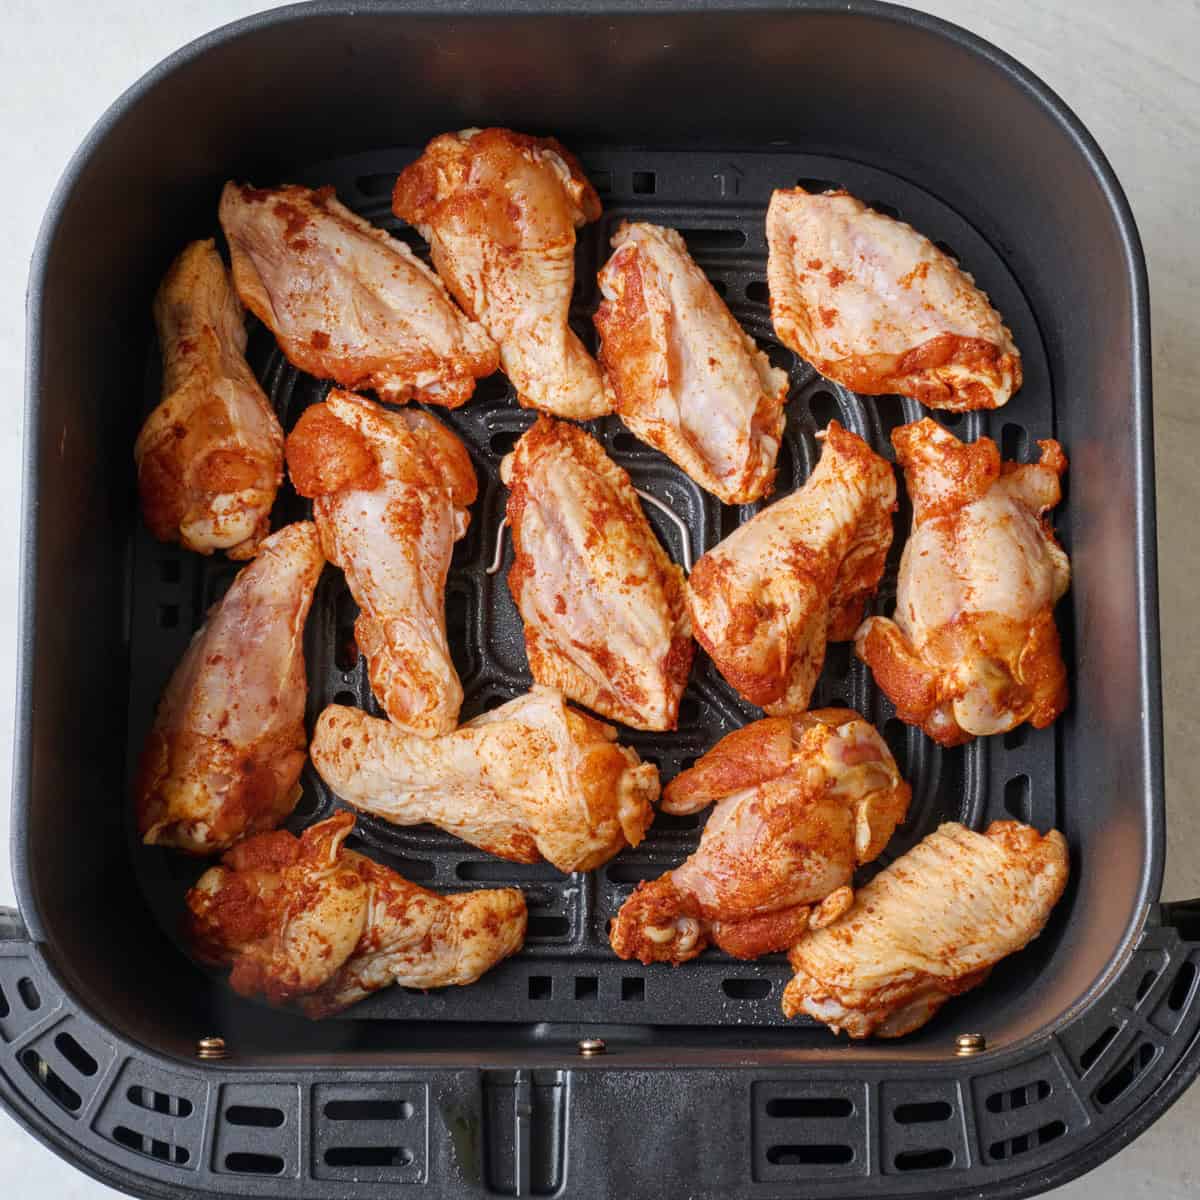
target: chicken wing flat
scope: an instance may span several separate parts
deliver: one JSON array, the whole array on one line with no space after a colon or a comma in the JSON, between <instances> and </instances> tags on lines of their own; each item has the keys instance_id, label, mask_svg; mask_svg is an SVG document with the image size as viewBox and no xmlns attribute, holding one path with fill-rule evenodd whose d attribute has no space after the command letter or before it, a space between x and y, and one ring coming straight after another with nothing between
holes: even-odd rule
<instances>
[{"instance_id":1,"label":"chicken wing flat","mask_svg":"<svg viewBox=\"0 0 1200 1200\"><path fill-rule=\"evenodd\" d=\"M532 691L470 721L454 732L432 740L413 737L357 709L332 705L318 719L311 750L313 762L324 781L347 803L399 825L431 823L501 858L529 863L545 859L564 872L588 870L608 860L627 845L638 845L651 821L659 790L657 768L615 742L616 730L567 706L559 692L535 685Z\"/></svg>"},{"instance_id":2,"label":"chicken wing flat","mask_svg":"<svg viewBox=\"0 0 1200 1200\"><path fill-rule=\"evenodd\" d=\"M897 708L897 715L944 745L957 745L977 736L1005 732L1026 721L1039 728L1050 724L1065 708L1069 692L1052 609L1068 588L1071 568L1044 515L1061 500L1060 478L1068 463L1057 441L1040 441L1041 459L1037 464L1002 463L995 442L985 437L967 445L927 418L893 431L893 441L904 470L914 512L913 528L901 560L894 619L871 617L856 632L856 651Z\"/></svg>"},{"instance_id":3,"label":"chicken wing flat","mask_svg":"<svg viewBox=\"0 0 1200 1200\"><path fill-rule=\"evenodd\" d=\"M420 158L399 174L392 197L394 214L415 226L430 245L435 266L464 310L483 325L499 345L501 363L523 405L581 421L612 411L598 367L567 322L573 288L576 229L600 217L600 201L576 159L559 142L496 128L444 134L431 141Z\"/></svg>"},{"instance_id":4,"label":"chicken wing flat","mask_svg":"<svg viewBox=\"0 0 1200 1200\"><path fill-rule=\"evenodd\" d=\"M700 558L688 581L688 601L696 637L728 682L746 699L776 716L804 712L823 663L827 641L850 640L862 616L864 604L878 585L892 537L891 514L895 507L895 479L891 464L873 452L863 440L831 420L818 465L803 488L773 503Z\"/></svg>"},{"instance_id":5,"label":"chicken wing flat","mask_svg":"<svg viewBox=\"0 0 1200 1200\"><path fill-rule=\"evenodd\" d=\"M773 366L735 319L690 254L678 231L650 224L623 222L611 241L615 251L598 276L604 300L594 318L601 340L600 358L621 419L634 434L672 459L697 483L729 504L751 503L771 491L783 428L788 376Z\"/></svg>"},{"instance_id":6,"label":"chicken wing flat","mask_svg":"<svg viewBox=\"0 0 1200 1200\"><path fill-rule=\"evenodd\" d=\"M509 589L524 621L527 654L533 678L602 714L639 730L673 730L694 652L682 570L670 559L654 535L627 473L612 461L593 437L575 426L542 417L527 431L501 465L501 478L511 489L506 510L514 541L514 561L508 576Z\"/></svg>"},{"instance_id":7,"label":"chicken wing flat","mask_svg":"<svg viewBox=\"0 0 1200 1200\"><path fill-rule=\"evenodd\" d=\"M330 187L315 191L295 185L266 190L228 183L220 203L220 221L231 250L234 281L244 304L272 330L289 361L304 372L351 389L372 389L384 400L401 403L411 398L448 407L463 405L473 393L476 379L494 373L499 363L497 348L482 328L458 310L440 279L401 242L339 204Z\"/></svg>"},{"instance_id":8,"label":"chicken wing flat","mask_svg":"<svg viewBox=\"0 0 1200 1200\"><path fill-rule=\"evenodd\" d=\"M429 737L455 728L463 693L447 644L444 592L454 543L465 533L478 484L466 448L450 430L420 408L391 412L353 393L333 390L324 402L307 409L286 441L291 480L300 494L313 498L314 517L326 558L342 569L360 612L355 624L356 640L365 657L373 691L391 720L404 729Z\"/></svg>"},{"instance_id":9,"label":"chicken wing flat","mask_svg":"<svg viewBox=\"0 0 1200 1200\"><path fill-rule=\"evenodd\" d=\"M878 856L907 812L910 793L883 738L856 712L845 709L822 709L794 718L768 717L728 734L692 767L675 778L665 789L662 810L674 814L690 812L716 801L696 851L685 863L653 882L642 882L623 905L609 932L613 948L620 958L679 963L695 957L712 941L736 958L750 958L790 947L808 928L830 922L852 902L852 870Z\"/></svg>"},{"instance_id":10,"label":"chicken wing flat","mask_svg":"<svg viewBox=\"0 0 1200 1200\"><path fill-rule=\"evenodd\" d=\"M851 908L825 928L804 935L788 954L795 975L784 990L783 1009L789 1018L804 1013L854 1037L897 1037L923 1026L949 998L979 985L998 961L1025 946L1040 933L1066 885L1070 865L1066 841L1056 829L1042 836L1035 829L1014 821L996 821L982 835L953 822L944 824L858 891Z\"/></svg>"},{"instance_id":11,"label":"chicken wing flat","mask_svg":"<svg viewBox=\"0 0 1200 1200\"><path fill-rule=\"evenodd\" d=\"M198 956L210 964L231 967L230 982L236 992L278 1005L291 1004L313 1019L331 1015L391 983L420 988L470 984L522 945L526 929L526 906L520 889L479 890L445 897L409 882L394 871L344 847L356 821L351 813L339 812L296 837L284 830L257 835L229 852L221 864L207 871L187 896L189 938Z\"/></svg>"},{"instance_id":12,"label":"chicken wing flat","mask_svg":"<svg viewBox=\"0 0 1200 1200\"><path fill-rule=\"evenodd\" d=\"M172 264L157 293L153 307L163 361L162 399L142 426L134 450L142 508L147 525L159 541L178 541L186 548L206 555L223 549L232 560L251 558L269 530L270 513L283 473L283 434L279 422L243 355L247 342L243 311L212 239L191 243Z\"/></svg>"},{"instance_id":13,"label":"chicken wing flat","mask_svg":"<svg viewBox=\"0 0 1200 1200\"><path fill-rule=\"evenodd\" d=\"M774 191L767 214L768 275L773 323L780 338L828 378L864 394L900 393L931 407L959 411L1002 407L1022 383L1021 359L1010 333L988 299L956 261L908 225L873 210L842 190L815 195L800 188Z\"/></svg>"},{"instance_id":14,"label":"chicken wing flat","mask_svg":"<svg viewBox=\"0 0 1200 1200\"><path fill-rule=\"evenodd\" d=\"M191 642L164 691L141 757L135 792L138 829L143 841L202 855L224 850L247 835L275 828L290 814L300 795L299 776L305 760L304 711L307 691L303 647L304 625L324 561L313 524L306 522L285 526L262 542L255 560L243 568Z\"/></svg>"}]
</instances>

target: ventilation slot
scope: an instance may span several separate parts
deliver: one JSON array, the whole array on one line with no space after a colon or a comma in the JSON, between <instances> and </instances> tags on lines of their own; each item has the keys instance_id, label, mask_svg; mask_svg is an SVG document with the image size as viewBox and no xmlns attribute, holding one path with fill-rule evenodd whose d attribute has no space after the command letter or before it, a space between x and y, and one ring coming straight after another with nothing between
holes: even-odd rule
<instances>
[{"instance_id":1,"label":"ventilation slot","mask_svg":"<svg viewBox=\"0 0 1200 1200\"><path fill-rule=\"evenodd\" d=\"M886 446L890 446L891 435L894 430L907 422L902 398L895 395L880 395L873 397L875 410L879 421L882 438Z\"/></svg>"},{"instance_id":2,"label":"ventilation slot","mask_svg":"<svg viewBox=\"0 0 1200 1200\"><path fill-rule=\"evenodd\" d=\"M412 881L429 881L436 875L436 867L433 862L426 860L398 857L389 859L389 864L406 879Z\"/></svg>"},{"instance_id":3,"label":"ventilation slot","mask_svg":"<svg viewBox=\"0 0 1200 1200\"><path fill-rule=\"evenodd\" d=\"M775 342L760 339L757 343L759 349L766 354L771 365L786 372L790 372L797 362L796 355L789 349ZM786 441L782 444L787 445Z\"/></svg>"},{"instance_id":4,"label":"ventilation slot","mask_svg":"<svg viewBox=\"0 0 1200 1200\"><path fill-rule=\"evenodd\" d=\"M624 431L618 431L613 435L611 443L614 451L624 454L631 454L643 452L647 449L646 445L632 434Z\"/></svg>"},{"instance_id":5,"label":"ventilation slot","mask_svg":"<svg viewBox=\"0 0 1200 1200\"><path fill-rule=\"evenodd\" d=\"M408 1120L412 1115L414 1110L412 1104L403 1100L373 1099L345 1100L328 1102L324 1108L324 1114L328 1119L336 1121L375 1121Z\"/></svg>"},{"instance_id":6,"label":"ventilation slot","mask_svg":"<svg viewBox=\"0 0 1200 1200\"><path fill-rule=\"evenodd\" d=\"M511 452L523 434L523 428L513 430L501 430L491 435L488 444L490 451L497 456L502 457Z\"/></svg>"},{"instance_id":7,"label":"ventilation slot","mask_svg":"<svg viewBox=\"0 0 1200 1200\"><path fill-rule=\"evenodd\" d=\"M477 380L472 398L473 402L480 406L499 403L507 399L510 394L510 384L506 377L498 371L496 374Z\"/></svg>"},{"instance_id":8,"label":"ventilation slot","mask_svg":"<svg viewBox=\"0 0 1200 1200\"><path fill-rule=\"evenodd\" d=\"M552 978L548 976L529 976L528 981L528 997L532 1000L550 999L552 995L553 983Z\"/></svg>"},{"instance_id":9,"label":"ventilation slot","mask_svg":"<svg viewBox=\"0 0 1200 1200\"><path fill-rule=\"evenodd\" d=\"M355 187L361 195L372 198L391 196L398 176L392 173L361 175L355 180Z\"/></svg>"},{"instance_id":10,"label":"ventilation slot","mask_svg":"<svg viewBox=\"0 0 1200 1200\"><path fill-rule=\"evenodd\" d=\"M697 812L682 814L669 814L660 812L654 818L654 830L658 833L666 831L689 831L698 828L706 815L702 812Z\"/></svg>"},{"instance_id":11,"label":"ventilation slot","mask_svg":"<svg viewBox=\"0 0 1200 1200\"><path fill-rule=\"evenodd\" d=\"M799 1144L797 1145L774 1145L767 1148L766 1153L767 1161L773 1165L847 1165L854 1159L854 1152L851 1146L843 1144Z\"/></svg>"},{"instance_id":12,"label":"ventilation slot","mask_svg":"<svg viewBox=\"0 0 1200 1200\"><path fill-rule=\"evenodd\" d=\"M1028 461L1029 441L1028 434L1024 428L1015 424L1007 423L1002 427L1001 438L1001 453L1003 459L1019 462L1024 462Z\"/></svg>"},{"instance_id":13,"label":"ventilation slot","mask_svg":"<svg viewBox=\"0 0 1200 1200\"><path fill-rule=\"evenodd\" d=\"M1027 725L1022 724L1004 733L1003 738L1003 745L1006 750L1014 750L1023 746L1028 739L1029 729Z\"/></svg>"},{"instance_id":14,"label":"ventilation slot","mask_svg":"<svg viewBox=\"0 0 1200 1200\"><path fill-rule=\"evenodd\" d=\"M2 1020L10 1015L11 1009L6 996L2 988L0 988L0 1020Z\"/></svg>"},{"instance_id":15,"label":"ventilation slot","mask_svg":"<svg viewBox=\"0 0 1200 1200\"><path fill-rule=\"evenodd\" d=\"M134 1105L147 1111L183 1118L190 1116L193 1111L193 1104L189 1099L141 1086L132 1086L126 1091L127 1098Z\"/></svg>"},{"instance_id":16,"label":"ventilation slot","mask_svg":"<svg viewBox=\"0 0 1200 1200\"><path fill-rule=\"evenodd\" d=\"M1187 961L1183 965L1176 976L1166 1001L1167 1008L1174 1013L1180 1012L1185 1006L1191 993L1197 972L1195 964L1191 961Z\"/></svg>"},{"instance_id":17,"label":"ventilation slot","mask_svg":"<svg viewBox=\"0 0 1200 1200\"><path fill-rule=\"evenodd\" d=\"M1031 786L1029 776L1022 774L1009 779L1004 785L1004 806L1007 812L1016 819L1027 824L1031 822Z\"/></svg>"},{"instance_id":18,"label":"ventilation slot","mask_svg":"<svg viewBox=\"0 0 1200 1200\"><path fill-rule=\"evenodd\" d=\"M930 1102L916 1102L899 1105L893 1112L894 1121L903 1125L938 1123L949 1120L953 1112L952 1106L944 1101L932 1101Z\"/></svg>"},{"instance_id":19,"label":"ventilation slot","mask_svg":"<svg viewBox=\"0 0 1200 1200\"><path fill-rule=\"evenodd\" d=\"M835 642L827 645L823 670L828 676L843 681L850 672L852 643L848 642Z\"/></svg>"},{"instance_id":20,"label":"ventilation slot","mask_svg":"<svg viewBox=\"0 0 1200 1200\"><path fill-rule=\"evenodd\" d=\"M742 248L746 243L746 234L740 229L684 229L680 231L690 251L699 251Z\"/></svg>"},{"instance_id":21,"label":"ventilation slot","mask_svg":"<svg viewBox=\"0 0 1200 1200\"><path fill-rule=\"evenodd\" d=\"M1039 1127L1031 1133L992 1143L989 1148L989 1156L992 1160L999 1161L1015 1157L1038 1148L1063 1136L1067 1131L1066 1125L1060 1120L1055 1120Z\"/></svg>"},{"instance_id":22,"label":"ventilation slot","mask_svg":"<svg viewBox=\"0 0 1200 1200\"><path fill-rule=\"evenodd\" d=\"M49 1096L70 1113L77 1113L83 1104L79 1094L57 1075L46 1061L34 1049L30 1048L22 1052L18 1058L30 1076Z\"/></svg>"},{"instance_id":23,"label":"ventilation slot","mask_svg":"<svg viewBox=\"0 0 1200 1200\"><path fill-rule=\"evenodd\" d=\"M645 1001L645 979L638 977L623 977L621 983L621 1000L640 1002Z\"/></svg>"},{"instance_id":24,"label":"ventilation slot","mask_svg":"<svg viewBox=\"0 0 1200 1200\"><path fill-rule=\"evenodd\" d=\"M357 702L357 697L352 691L343 690L336 693L334 697L334 703L341 706L352 707L356 706Z\"/></svg>"},{"instance_id":25,"label":"ventilation slot","mask_svg":"<svg viewBox=\"0 0 1200 1200\"><path fill-rule=\"evenodd\" d=\"M727 978L722 981L721 987L724 994L732 999L741 1000L762 1000L770 994L772 987L771 980L756 978Z\"/></svg>"},{"instance_id":26,"label":"ventilation slot","mask_svg":"<svg viewBox=\"0 0 1200 1200\"><path fill-rule=\"evenodd\" d=\"M633 171L631 180L632 192L637 195L653 195L656 191L656 173L652 171Z\"/></svg>"},{"instance_id":27,"label":"ventilation slot","mask_svg":"<svg viewBox=\"0 0 1200 1200\"><path fill-rule=\"evenodd\" d=\"M609 864L606 868L606 874L609 880L615 883L634 883L658 878L664 871L663 865L651 863L625 862L616 861Z\"/></svg>"},{"instance_id":28,"label":"ventilation slot","mask_svg":"<svg viewBox=\"0 0 1200 1200\"><path fill-rule=\"evenodd\" d=\"M324 1152L323 1160L326 1166L337 1168L362 1167L390 1167L407 1166L413 1162L413 1152L403 1147L367 1146L351 1147L331 1147Z\"/></svg>"},{"instance_id":29,"label":"ventilation slot","mask_svg":"<svg viewBox=\"0 0 1200 1200\"><path fill-rule=\"evenodd\" d=\"M260 1175L278 1175L283 1171L285 1163L281 1156L251 1152L240 1151L227 1154L224 1160L224 1169L230 1173Z\"/></svg>"},{"instance_id":30,"label":"ventilation slot","mask_svg":"<svg viewBox=\"0 0 1200 1200\"><path fill-rule=\"evenodd\" d=\"M953 1151L948 1148L943 1148L906 1150L896 1154L893 1161L896 1169L903 1172L941 1169L952 1165L954 1161Z\"/></svg>"},{"instance_id":31,"label":"ventilation slot","mask_svg":"<svg viewBox=\"0 0 1200 1200\"><path fill-rule=\"evenodd\" d=\"M570 922L568 917L560 915L531 914L527 919L527 940L538 940L560 939L568 936L570 929Z\"/></svg>"},{"instance_id":32,"label":"ventilation slot","mask_svg":"<svg viewBox=\"0 0 1200 1200\"><path fill-rule=\"evenodd\" d=\"M850 1099L842 1097L775 1097L766 1102L765 1111L768 1117L783 1119L844 1119L854 1115L854 1105Z\"/></svg>"},{"instance_id":33,"label":"ventilation slot","mask_svg":"<svg viewBox=\"0 0 1200 1200\"><path fill-rule=\"evenodd\" d=\"M764 304L769 303L769 288L766 281L758 280L753 280L745 286L745 297L752 302Z\"/></svg>"},{"instance_id":34,"label":"ventilation slot","mask_svg":"<svg viewBox=\"0 0 1200 1200\"><path fill-rule=\"evenodd\" d=\"M611 193L613 185L613 175L611 170L598 170L587 170L588 177L598 195L603 196Z\"/></svg>"},{"instance_id":35,"label":"ventilation slot","mask_svg":"<svg viewBox=\"0 0 1200 1200\"><path fill-rule=\"evenodd\" d=\"M98 1069L98 1064L95 1058L69 1033L64 1031L59 1033L54 1040L55 1046L67 1061L82 1075L88 1077L95 1075Z\"/></svg>"},{"instance_id":36,"label":"ventilation slot","mask_svg":"<svg viewBox=\"0 0 1200 1200\"><path fill-rule=\"evenodd\" d=\"M1110 1026L1101 1033L1080 1055L1079 1064L1081 1072L1086 1073L1099 1058L1116 1036L1119 1031L1118 1026Z\"/></svg>"},{"instance_id":37,"label":"ventilation slot","mask_svg":"<svg viewBox=\"0 0 1200 1200\"><path fill-rule=\"evenodd\" d=\"M936 415L938 420L945 428L956 429L962 424L965 414L961 412L941 412Z\"/></svg>"},{"instance_id":38,"label":"ventilation slot","mask_svg":"<svg viewBox=\"0 0 1200 1200\"><path fill-rule=\"evenodd\" d=\"M1103 1107L1113 1103L1128 1091L1157 1056L1156 1046L1149 1042L1143 1042L1121 1063L1096 1090L1094 1097L1097 1104Z\"/></svg>"},{"instance_id":39,"label":"ventilation slot","mask_svg":"<svg viewBox=\"0 0 1200 1200\"><path fill-rule=\"evenodd\" d=\"M818 430L824 430L832 419L839 418L840 410L836 397L830 392L826 390L819 390L812 393L809 399L809 409Z\"/></svg>"},{"instance_id":40,"label":"ventilation slot","mask_svg":"<svg viewBox=\"0 0 1200 1200\"><path fill-rule=\"evenodd\" d=\"M1137 987L1135 998L1135 1002L1139 1003L1144 999L1151 989L1161 973L1157 970L1149 970L1144 973Z\"/></svg>"},{"instance_id":41,"label":"ventilation slot","mask_svg":"<svg viewBox=\"0 0 1200 1200\"><path fill-rule=\"evenodd\" d=\"M335 639L335 664L338 670L344 673L350 672L358 665L359 653L354 631L354 622L358 615L358 608L347 588L340 592L335 603L336 634Z\"/></svg>"},{"instance_id":42,"label":"ventilation slot","mask_svg":"<svg viewBox=\"0 0 1200 1200\"><path fill-rule=\"evenodd\" d=\"M988 1111L992 1113L1003 1113L1023 1108L1046 1099L1051 1095L1052 1089L1050 1083L1045 1080L1038 1080L1032 1083L994 1092L987 1097L985 1104Z\"/></svg>"},{"instance_id":43,"label":"ventilation slot","mask_svg":"<svg viewBox=\"0 0 1200 1200\"><path fill-rule=\"evenodd\" d=\"M185 1165L191 1156L185 1147L141 1134L125 1126L119 1125L112 1130L112 1139L119 1144L139 1154L176 1165Z\"/></svg>"},{"instance_id":44,"label":"ventilation slot","mask_svg":"<svg viewBox=\"0 0 1200 1200\"><path fill-rule=\"evenodd\" d=\"M513 863L497 859L486 860L463 860L456 865L455 872L459 879L470 881L505 882L514 882L551 881L561 877L555 869L544 863L530 864Z\"/></svg>"},{"instance_id":45,"label":"ventilation slot","mask_svg":"<svg viewBox=\"0 0 1200 1200\"><path fill-rule=\"evenodd\" d=\"M575 998L578 1002L582 1000L593 1001L598 997L598 977L591 976L575 978Z\"/></svg>"},{"instance_id":46,"label":"ventilation slot","mask_svg":"<svg viewBox=\"0 0 1200 1200\"><path fill-rule=\"evenodd\" d=\"M225 1110L225 1119L234 1125L259 1128L279 1128L284 1124L285 1116L281 1110L271 1107L244 1105L232 1105Z\"/></svg>"},{"instance_id":47,"label":"ventilation slot","mask_svg":"<svg viewBox=\"0 0 1200 1200\"><path fill-rule=\"evenodd\" d=\"M828 180L816 178L801 178L796 181L796 186L810 193L819 194L831 191L838 191L843 190L843 185Z\"/></svg>"},{"instance_id":48,"label":"ventilation slot","mask_svg":"<svg viewBox=\"0 0 1200 1200\"><path fill-rule=\"evenodd\" d=\"M177 604L159 604L158 620L159 626L164 629L173 629L179 625L180 610Z\"/></svg>"}]
</instances>

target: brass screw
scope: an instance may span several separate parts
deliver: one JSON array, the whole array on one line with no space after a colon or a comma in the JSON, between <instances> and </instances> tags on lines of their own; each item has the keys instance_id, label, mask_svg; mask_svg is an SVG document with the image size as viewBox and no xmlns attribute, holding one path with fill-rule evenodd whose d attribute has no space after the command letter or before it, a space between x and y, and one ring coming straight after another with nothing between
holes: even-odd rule
<instances>
[{"instance_id":1,"label":"brass screw","mask_svg":"<svg viewBox=\"0 0 1200 1200\"><path fill-rule=\"evenodd\" d=\"M599 1038L592 1037L581 1039L578 1043L578 1050L579 1054L585 1057L594 1057L606 1053L606 1044L604 1040Z\"/></svg>"},{"instance_id":2,"label":"brass screw","mask_svg":"<svg viewBox=\"0 0 1200 1200\"><path fill-rule=\"evenodd\" d=\"M965 1033L957 1036L955 1043L957 1056L970 1056L986 1050L986 1038L980 1033Z\"/></svg>"},{"instance_id":3,"label":"brass screw","mask_svg":"<svg viewBox=\"0 0 1200 1200\"><path fill-rule=\"evenodd\" d=\"M223 1038L216 1036L208 1036L198 1040L196 1047L196 1054L198 1058L205 1060L218 1060L228 1057L229 1052Z\"/></svg>"}]
</instances>

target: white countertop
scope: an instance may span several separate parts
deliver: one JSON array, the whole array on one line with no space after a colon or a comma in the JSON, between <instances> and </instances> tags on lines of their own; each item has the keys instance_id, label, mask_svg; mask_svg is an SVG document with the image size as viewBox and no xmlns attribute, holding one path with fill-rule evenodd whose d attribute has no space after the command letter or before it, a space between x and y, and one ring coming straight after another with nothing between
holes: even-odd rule
<instances>
[{"instance_id":1,"label":"white countertop","mask_svg":"<svg viewBox=\"0 0 1200 1200\"><path fill-rule=\"evenodd\" d=\"M1200 8L1194 0L1162 0L1145 6L1122 0L1071 0L1054 4L1025 0L914 3L983 35L1030 67L1062 95L1095 135L1128 192L1149 259L1152 290L1160 571L1168 793L1168 852L1165 898L1200 897L1200 768L1189 752L1200 734L1193 684L1200 675L1194 616L1200 582L1200 541L1193 532L1200 505L1200 350L1200 204ZM177 0L169 6L144 0L14 0L5 6L4 36L0 43L0 154L8 187L0 268L0 562L17 562L25 283L33 241L49 195L67 159L106 106L127 86L176 47L218 25L273 5L249 0ZM1194 1087L1156 1126L1094 1173L1053 1193L1062 1200L1192 1197L1200 1190L1200 1088ZM64 1164L0 1113L0 1197L97 1200L116 1194ZM16 621L15 570L0 575L0 781L10 773ZM13 903L8 863L7 786L0 786L0 905Z\"/></svg>"}]
</instances>

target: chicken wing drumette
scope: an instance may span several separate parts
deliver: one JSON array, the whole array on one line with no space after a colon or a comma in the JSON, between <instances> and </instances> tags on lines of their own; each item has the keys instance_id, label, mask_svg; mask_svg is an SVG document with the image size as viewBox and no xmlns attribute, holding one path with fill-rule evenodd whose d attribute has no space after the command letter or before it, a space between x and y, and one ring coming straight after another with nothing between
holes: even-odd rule
<instances>
[{"instance_id":1,"label":"chicken wing drumette","mask_svg":"<svg viewBox=\"0 0 1200 1200\"><path fill-rule=\"evenodd\" d=\"M588 432L563 422L540 417L501 464L501 479L511 488L507 509L514 545L514 561L508 576L509 589L524 621L527 655L534 679L610 718L642 730L674 729L694 650L682 570L672 562L653 533L627 473L614 463Z\"/></svg>"},{"instance_id":2,"label":"chicken wing drumette","mask_svg":"<svg viewBox=\"0 0 1200 1200\"><path fill-rule=\"evenodd\" d=\"M775 716L804 712L822 666L827 642L849 640L861 619L864 605L877 587L892 538L891 514L895 506L895 478L890 464L872 451L862 439L832 421L825 432L820 462L803 488L771 504L704 555L696 564L688 582L688 602L696 637L729 683L745 698Z\"/></svg>"},{"instance_id":3,"label":"chicken wing drumette","mask_svg":"<svg viewBox=\"0 0 1200 1200\"><path fill-rule=\"evenodd\" d=\"M435 267L465 311L480 322L499 345L501 366L514 384L521 404L561 416L584 421L612 411L598 367L567 322L573 288L576 229L600 216L600 201L575 158L556 141L493 128L464 130L435 137L418 160L399 174L393 194L393 210L429 240Z\"/></svg>"},{"instance_id":4,"label":"chicken wing drumette","mask_svg":"<svg viewBox=\"0 0 1200 1200\"><path fill-rule=\"evenodd\" d=\"M199 957L212 964L231 967L230 984L240 995L261 997L276 1005L291 1004L311 1018L328 1016L390 984L420 988L469 984L522 946L526 928L526 906L519 888L478 890L445 897L411 883L392 870L343 847L355 824L353 814L341 812L307 829L299 839L285 831L261 834L242 843L204 874L187 896L189 938Z\"/></svg>"},{"instance_id":5,"label":"chicken wing drumette","mask_svg":"<svg viewBox=\"0 0 1200 1200\"><path fill-rule=\"evenodd\" d=\"M305 522L287 526L266 539L197 632L166 687L142 755L135 790L138 830L146 844L166 845L195 854L210 854L227 848L245 836L277 827L292 811L300 795L299 777L305 758L304 710L307 692L302 632L324 561L313 524Z\"/></svg>"},{"instance_id":6,"label":"chicken wing drumette","mask_svg":"<svg viewBox=\"0 0 1200 1200\"><path fill-rule=\"evenodd\" d=\"M342 568L360 612L355 624L356 641L365 656L373 690L392 722L425 737L454 729L463 693L447 644L444 591L454 543L465 533L478 484L467 451L458 438L435 418L419 408L390 412L356 394L333 390L324 403L308 408L287 440L288 469L297 492L314 499L314 518L327 559Z\"/></svg>"},{"instance_id":7,"label":"chicken wing drumette","mask_svg":"<svg viewBox=\"0 0 1200 1200\"><path fill-rule=\"evenodd\" d=\"M790 947L806 929L830 922L852 902L852 870L879 855L907 810L910 793L883 738L856 712L844 709L821 709L794 718L768 717L727 735L692 767L675 778L665 789L662 810L674 814L692 812L716 801L695 854L656 881L642 883L623 905L611 928L610 941L619 957L680 963L698 955L711 941L735 957L750 958Z\"/></svg>"},{"instance_id":8,"label":"chicken wing drumette","mask_svg":"<svg viewBox=\"0 0 1200 1200\"><path fill-rule=\"evenodd\" d=\"M347 803L402 826L430 822L494 855L521 863L547 860L564 872L591 869L642 838L651 821L659 789L657 769L617 742L615 729L567 706L559 692L535 685L532 691L480 716L451 733L431 740L412 737L357 709L332 705L318 719L311 750L313 762L325 782Z\"/></svg>"},{"instance_id":9,"label":"chicken wing drumette","mask_svg":"<svg viewBox=\"0 0 1200 1200\"><path fill-rule=\"evenodd\" d=\"M982 835L955 823L946 823L860 889L848 910L826 927L803 935L788 954L795 976L785 989L782 1006L787 1017L806 1014L854 1037L903 1035L922 1026L948 999L980 984L999 960L1020 949L1040 933L1066 885L1070 865L1065 838L1055 829L1044 835L1015 821L996 821Z\"/></svg>"},{"instance_id":10,"label":"chicken wing drumette","mask_svg":"<svg viewBox=\"0 0 1200 1200\"><path fill-rule=\"evenodd\" d=\"M915 398L929 407L954 410L1001 408L1022 383L1021 359L1010 333L988 299L956 261L908 225L873 210L843 191L814 194L798 189L774 191L767 214L768 276L773 322L780 338L829 378L863 394L897 393Z\"/></svg>"},{"instance_id":11,"label":"chicken wing drumette","mask_svg":"<svg viewBox=\"0 0 1200 1200\"><path fill-rule=\"evenodd\" d=\"M1026 721L1040 728L1052 722L1067 705L1067 680L1052 609L1069 587L1070 566L1044 515L1061 499L1060 478L1068 463L1057 441L1042 441L1039 464L1002 463L995 443L986 437L967 445L927 418L896 430L892 437L913 504L913 528L901 560L894 619L871 617L856 632L856 651L897 708L897 715L944 745L960 744L976 736L1005 732Z\"/></svg>"},{"instance_id":12,"label":"chicken wing drumette","mask_svg":"<svg viewBox=\"0 0 1200 1200\"><path fill-rule=\"evenodd\" d=\"M206 554L222 549L234 560L251 558L269 530L270 515L283 470L283 434L279 422L244 356L247 340L243 311L212 239L189 244L174 262L155 296L154 313L163 361L162 399L142 426L134 450L142 508L147 525L158 540L179 542L187 549Z\"/></svg>"},{"instance_id":13,"label":"chicken wing drumette","mask_svg":"<svg viewBox=\"0 0 1200 1200\"><path fill-rule=\"evenodd\" d=\"M476 379L495 372L499 362L497 348L482 328L457 309L440 279L404 244L339 204L330 187L315 191L294 185L264 190L229 182L221 195L220 220L231 250L234 281L244 304L272 330L289 361L308 373L352 389L374 389L384 401L402 402L411 398L448 407L460 406L472 395Z\"/></svg>"},{"instance_id":14,"label":"chicken wing drumette","mask_svg":"<svg viewBox=\"0 0 1200 1200\"><path fill-rule=\"evenodd\" d=\"M594 318L601 340L600 358L621 420L641 439L663 452L699 484L728 504L752 503L770 491L783 429L788 376L773 366L743 330L692 257L679 233L653 224L623 222L611 241L615 251L598 277L604 300Z\"/></svg>"}]
</instances>

